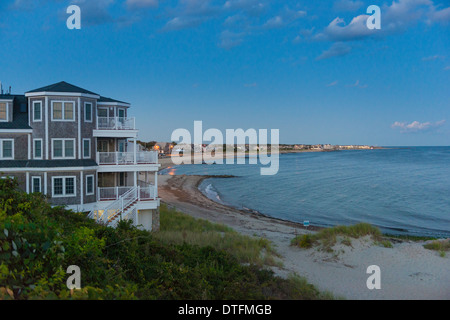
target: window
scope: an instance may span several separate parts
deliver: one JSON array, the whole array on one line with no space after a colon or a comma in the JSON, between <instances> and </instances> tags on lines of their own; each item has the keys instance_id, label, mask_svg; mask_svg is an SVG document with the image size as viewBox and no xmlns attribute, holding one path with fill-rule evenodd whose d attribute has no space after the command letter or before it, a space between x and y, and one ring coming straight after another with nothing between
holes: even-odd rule
<instances>
[{"instance_id":1,"label":"window","mask_svg":"<svg viewBox=\"0 0 450 320\"><path fill-rule=\"evenodd\" d=\"M42 159L42 139L34 139L33 149L34 159Z\"/></svg>"},{"instance_id":2,"label":"window","mask_svg":"<svg viewBox=\"0 0 450 320\"><path fill-rule=\"evenodd\" d=\"M99 140L97 141L98 147L98 152L108 152L109 148L108 147L108 141L106 140Z\"/></svg>"},{"instance_id":3,"label":"window","mask_svg":"<svg viewBox=\"0 0 450 320\"><path fill-rule=\"evenodd\" d=\"M118 117L121 118L125 118L125 109L118 109Z\"/></svg>"},{"instance_id":4,"label":"window","mask_svg":"<svg viewBox=\"0 0 450 320\"><path fill-rule=\"evenodd\" d=\"M63 197L76 196L76 182L75 177L53 177L52 180L52 196L55 197Z\"/></svg>"},{"instance_id":5,"label":"window","mask_svg":"<svg viewBox=\"0 0 450 320\"><path fill-rule=\"evenodd\" d=\"M5 140L0 140L0 159L14 159L14 140L12 139L3 139Z\"/></svg>"},{"instance_id":6,"label":"window","mask_svg":"<svg viewBox=\"0 0 450 320\"><path fill-rule=\"evenodd\" d=\"M38 177L32 177L32 192L34 193L41 192L41 177L37 176Z\"/></svg>"},{"instance_id":7,"label":"window","mask_svg":"<svg viewBox=\"0 0 450 320\"><path fill-rule=\"evenodd\" d=\"M85 103L85 113L84 111L85 117L85 122L92 122L92 103Z\"/></svg>"},{"instance_id":8,"label":"window","mask_svg":"<svg viewBox=\"0 0 450 320\"><path fill-rule=\"evenodd\" d=\"M94 176L92 175L87 175L86 178L86 194L89 195L93 195L94 193Z\"/></svg>"},{"instance_id":9,"label":"window","mask_svg":"<svg viewBox=\"0 0 450 320\"><path fill-rule=\"evenodd\" d=\"M40 101L37 101L33 102L33 120L34 122L38 122L42 121L42 104Z\"/></svg>"},{"instance_id":10,"label":"window","mask_svg":"<svg viewBox=\"0 0 450 320\"><path fill-rule=\"evenodd\" d=\"M98 108L98 117L102 117L107 118L108 116L108 109L106 108Z\"/></svg>"},{"instance_id":11,"label":"window","mask_svg":"<svg viewBox=\"0 0 450 320\"><path fill-rule=\"evenodd\" d=\"M52 152L52 158L55 159L74 159L75 157L75 139L52 139L52 143L53 147Z\"/></svg>"},{"instance_id":12,"label":"window","mask_svg":"<svg viewBox=\"0 0 450 320\"><path fill-rule=\"evenodd\" d=\"M91 140L89 139L83 139L83 158L90 158L91 148Z\"/></svg>"},{"instance_id":13,"label":"window","mask_svg":"<svg viewBox=\"0 0 450 320\"><path fill-rule=\"evenodd\" d=\"M8 121L7 107L7 103L0 103L0 121Z\"/></svg>"},{"instance_id":14,"label":"window","mask_svg":"<svg viewBox=\"0 0 450 320\"><path fill-rule=\"evenodd\" d=\"M64 157L69 158L74 158L74 140L65 140L64 147Z\"/></svg>"},{"instance_id":15,"label":"window","mask_svg":"<svg viewBox=\"0 0 450 320\"><path fill-rule=\"evenodd\" d=\"M73 121L75 120L74 113L75 103L73 102L69 102L53 101L52 104L52 121Z\"/></svg>"}]
</instances>

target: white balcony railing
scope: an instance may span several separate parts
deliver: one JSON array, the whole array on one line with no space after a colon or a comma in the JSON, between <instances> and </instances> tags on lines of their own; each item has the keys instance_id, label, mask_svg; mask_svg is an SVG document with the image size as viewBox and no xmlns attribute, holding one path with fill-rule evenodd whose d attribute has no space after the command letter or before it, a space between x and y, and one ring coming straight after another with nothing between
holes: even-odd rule
<instances>
[{"instance_id":1,"label":"white balcony railing","mask_svg":"<svg viewBox=\"0 0 450 320\"><path fill-rule=\"evenodd\" d=\"M97 117L97 130L135 130L135 118L117 117Z\"/></svg>"},{"instance_id":2,"label":"white balcony railing","mask_svg":"<svg viewBox=\"0 0 450 320\"><path fill-rule=\"evenodd\" d=\"M145 164L158 164L158 156L157 152L150 151L148 152L97 152L97 163L100 165L122 165Z\"/></svg>"},{"instance_id":3,"label":"white balcony railing","mask_svg":"<svg viewBox=\"0 0 450 320\"><path fill-rule=\"evenodd\" d=\"M98 188L98 201L113 201L117 200L125 194L136 187L131 186L127 187L114 187ZM148 184L144 186L144 184L140 183L138 189L137 187L138 193L137 197L142 201L156 200L157 196L157 191L155 185L148 185Z\"/></svg>"}]
</instances>

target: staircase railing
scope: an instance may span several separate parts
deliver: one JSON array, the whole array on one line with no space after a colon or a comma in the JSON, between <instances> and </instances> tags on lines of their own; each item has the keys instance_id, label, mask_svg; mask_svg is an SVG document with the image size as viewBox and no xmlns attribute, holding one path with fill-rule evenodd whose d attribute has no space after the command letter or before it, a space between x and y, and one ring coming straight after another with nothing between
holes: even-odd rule
<instances>
[{"instance_id":1,"label":"staircase railing","mask_svg":"<svg viewBox=\"0 0 450 320\"><path fill-rule=\"evenodd\" d=\"M112 225L112 223L116 222L114 225L117 225L117 219L114 219L120 214L122 219L125 211L129 214L130 209L135 209L135 207L128 208L139 199L140 187L134 187L126 192L116 200L104 209L100 210L94 210L89 213L88 217L93 219L106 225Z\"/></svg>"}]
</instances>

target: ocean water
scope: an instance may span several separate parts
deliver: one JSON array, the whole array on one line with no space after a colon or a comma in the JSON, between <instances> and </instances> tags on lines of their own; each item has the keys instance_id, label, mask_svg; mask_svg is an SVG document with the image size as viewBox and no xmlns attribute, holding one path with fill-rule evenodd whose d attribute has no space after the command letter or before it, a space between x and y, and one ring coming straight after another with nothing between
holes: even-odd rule
<instances>
[{"instance_id":1,"label":"ocean water","mask_svg":"<svg viewBox=\"0 0 450 320\"><path fill-rule=\"evenodd\" d=\"M213 200L241 209L251 209L272 217L297 222L310 221L311 225L321 226L348 225L360 222L367 222L379 227L386 233L450 237L450 147L400 147L389 149L287 154L280 155L280 169L276 176L261 176L259 165L193 165L177 166L169 169L171 174L206 175L233 175L237 178L216 178L204 180L199 187L202 192Z\"/></svg>"}]
</instances>

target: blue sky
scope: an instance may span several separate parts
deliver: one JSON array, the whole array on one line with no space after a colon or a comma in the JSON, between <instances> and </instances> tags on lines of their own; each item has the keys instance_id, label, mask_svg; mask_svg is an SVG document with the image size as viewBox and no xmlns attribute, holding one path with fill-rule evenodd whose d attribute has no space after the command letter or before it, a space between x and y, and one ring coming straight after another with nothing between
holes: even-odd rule
<instances>
[{"instance_id":1,"label":"blue sky","mask_svg":"<svg viewBox=\"0 0 450 320\"><path fill-rule=\"evenodd\" d=\"M132 115L136 116L142 140L168 141L173 130L177 128L193 129L193 120L202 120L204 128L280 129L280 143L311 143L397 145L450 145L450 0L348 0L326 1L209 0L94 0L1 0L0 5L0 81L7 87L11 85L15 94L63 80L103 95L133 103ZM71 3L81 7L82 30L69 30L66 26L66 9ZM381 7L381 30L368 30L365 23L369 4Z\"/></svg>"}]
</instances>

